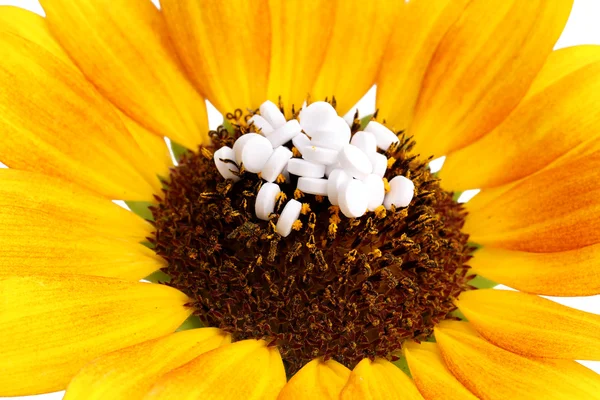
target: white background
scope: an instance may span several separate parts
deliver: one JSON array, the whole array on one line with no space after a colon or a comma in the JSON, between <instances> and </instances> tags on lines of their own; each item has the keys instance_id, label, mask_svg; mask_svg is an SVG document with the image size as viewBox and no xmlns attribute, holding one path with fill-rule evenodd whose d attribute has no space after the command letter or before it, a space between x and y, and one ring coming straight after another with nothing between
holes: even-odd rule
<instances>
[{"instance_id":1,"label":"white background","mask_svg":"<svg viewBox=\"0 0 600 400\"><path fill-rule=\"evenodd\" d=\"M558 48L571 46L581 44L600 44L600 0L575 0L573 11L565 30L556 47ZM600 296L594 296L583 298L552 298L563 304L590 312L600 314ZM0 0L0 5L16 5L42 14L42 10L37 0L18 0L6 1ZM374 109L374 91L370 91L360 103L359 108L367 113ZM12 398L14 399L57 400L62 398L62 392L43 395ZM220 114L213 109L209 116L212 126L218 125L221 120ZM600 373L600 362L582 362L586 365Z\"/></svg>"}]
</instances>

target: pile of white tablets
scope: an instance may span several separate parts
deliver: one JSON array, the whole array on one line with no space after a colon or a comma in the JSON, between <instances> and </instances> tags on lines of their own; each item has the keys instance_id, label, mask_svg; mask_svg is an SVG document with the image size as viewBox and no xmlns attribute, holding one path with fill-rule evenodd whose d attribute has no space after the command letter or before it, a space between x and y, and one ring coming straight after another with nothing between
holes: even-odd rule
<instances>
[{"instance_id":1,"label":"pile of white tablets","mask_svg":"<svg viewBox=\"0 0 600 400\"><path fill-rule=\"evenodd\" d=\"M233 149L225 146L215 152L214 159L218 171L226 179L239 180L237 165L242 165L246 171L258 174L265 180L256 198L255 213L259 219L268 220L275 207L281 189L275 182L281 173L289 182L289 173L298 176L297 189L306 194L326 196L331 204L339 206L343 214L349 218L359 218L368 211L373 211L383 204L386 209L408 207L414 195L414 183L401 175L389 180L389 190L386 194L383 178L387 169L388 160L378 149L385 152L393 144L399 141L393 132L378 122L372 121L362 130L352 136L350 127L328 102L314 102L301 110L298 121L294 119L287 121L275 103L268 101L260 105L260 115L255 115L249 120L259 132L245 134L236 140ZM295 200L290 200L285 206L276 225L277 231L284 237L289 235L293 225L300 215L302 204ZM286 145L290 140L303 158L293 158L293 152Z\"/></svg>"}]
</instances>

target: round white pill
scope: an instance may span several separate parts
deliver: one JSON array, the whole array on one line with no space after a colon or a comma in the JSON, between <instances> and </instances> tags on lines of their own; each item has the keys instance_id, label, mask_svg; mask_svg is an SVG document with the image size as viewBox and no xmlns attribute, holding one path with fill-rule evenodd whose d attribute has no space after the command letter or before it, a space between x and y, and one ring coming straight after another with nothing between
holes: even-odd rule
<instances>
[{"instance_id":1,"label":"round white pill","mask_svg":"<svg viewBox=\"0 0 600 400\"><path fill-rule=\"evenodd\" d=\"M276 225L276 230L281 236L286 237L291 233L292 227L295 221L299 218L302 207L302 204L296 200L292 199L285 206L279 217L278 221Z\"/></svg>"},{"instance_id":2,"label":"round white pill","mask_svg":"<svg viewBox=\"0 0 600 400\"><path fill-rule=\"evenodd\" d=\"M249 124L253 124L258 131L258 133L265 135L263 136L267 136L274 131L274 129L269 123L266 119L259 115L253 115L248 121Z\"/></svg>"},{"instance_id":3,"label":"round white pill","mask_svg":"<svg viewBox=\"0 0 600 400\"><path fill-rule=\"evenodd\" d=\"M365 131L371 133L375 136L377 143L377 147L385 151L394 143L399 142L399 140L395 133L383 125L375 121L370 121L365 128Z\"/></svg>"},{"instance_id":4,"label":"round white pill","mask_svg":"<svg viewBox=\"0 0 600 400\"><path fill-rule=\"evenodd\" d=\"M225 179L230 179L237 182L240 178L233 172L238 172L239 170L236 165L230 162L226 162L225 160L230 160L235 161L235 155L234 150L227 146L223 146L214 153L214 161L218 171Z\"/></svg>"},{"instance_id":5,"label":"round white pill","mask_svg":"<svg viewBox=\"0 0 600 400\"><path fill-rule=\"evenodd\" d=\"M242 164L247 171L254 173L258 173L261 171L273 152L273 149L268 139L260 135L256 135L247 141L244 145L242 151L241 160Z\"/></svg>"},{"instance_id":6,"label":"round white pill","mask_svg":"<svg viewBox=\"0 0 600 400\"><path fill-rule=\"evenodd\" d=\"M305 194L311 194L316 195L327 196L328 191L327 190L328 184L328 180L326 179L301 177L298 179L297 188Z\"/></svg>"},{"instance_id":7,"label":"round white pill","mask_svg":"<svg viewBox=\"0 0 600 400\"><path fill-rule=\"evenodd\" d=\"M325 166L321 164L317 164L309 161L297 158L294 158L288 161L287 168L288 172L295 175L300 176L316 178L320 178L324 176Z\"/></svg>"},{"instance_id":8,"label":"round white pill","mask_svg":"<svg viewBox=\"0 0 600 400\"><path fill-rule=\"evenodd\" d=\"M353 178L347 174L344 170L340 169L335 169L330 173L328 180L327 194L329 202L333 205L339 205L338 197L342 187L349 181Z\"/></svg>"},{"instance_id":9,"label":"round white pill","mask_svg":"<svg viewBox=\"0 0 600 400\"><path fill-rule=\"evenodd\" d=\"M301 129L300 125L297 120L289 120L282 126L276 129L270 134L269 133L268 139L272 144L274 148L281 146L288 142L301 133Z\"/></svg>"},{"instance_id":10,"label":"round white pill","mask_svg":"<svg viewBox=\"0 0 600 400\"><path fill-rule=\"evenodd\" d=\"M311 145L304 147L301 151L303 158L309 161L320 164L327 165L331 165L337 163L338 151L331 149Z\"/></svg>"},{"instance_id":11,"label":"round white pill","mask_svg":"<svg viewBox=\"0 0 600 400\"><path fill-rule=\"evenodd\" d=\"M256 133L246 133L238 138L235 142L233 146L233 150L235 154L235 160L239 165L242 161L242 155L243 149L246 143L251 139L255 137L259 137L262 136Z\"/></svg>"},{"instance_id":12,"label":"round white pill","mask_svg":"<svg viewBox=\"0 0 600 400\"><path fill-rule=\"evenodd\" d=\"M332 172L336 169L341 169L339 162L336 162L336 163L329 165L326 166L325 175L325 176L329 177Z\"/></svg>"},{"instance_id":13,"label":"round white pill","mask_svg":"<svg viewBox=\"0 0 600 400\"><path fill-rule=\"evenodd\" d=\"M282 145L274 150L272 154L266 163L261 171L262 180L263 179L269 182L274 182L279 174L283 171L288 162L293 156L292 151Z\"/></svg>"},{"instance_id":14,"label":"round white pill","mask_svg":"<svg viewBox=\"0 0 600 400\"><path fill-rule=\"evenodd\" d=\"M338 197L339 207L344 215L349 218L358 218L365 214L367 210L369 198L365 184L358 180L352 179L345 183L342 187Z\"/></svg>"},{"instance_id":15,"label":"round white pill","mask_svg":"<svg viewBox=\"0 0 600 400\"><path fill-rule=\"evenodd\" d=\"M259 191L256 198L255 207L255 213L257 217L262 220L269 220L269 215L273 213L277 199L277 195L281 192L280 188L277 184L266 182L262 186Z\"/></svg>"},{"instance_id":16,"label":"round white pill","mask_svg":"<svg viewBox=\"0 0 600 400\"><path fill-rule=\"evenodd\" d=\"M385 195L385 191L384 184L382 178L375 174L371 174L362 182L365 184L368 195L368 211L374 211L378 207L383 204L384 199Z\"/></svg>"},{"instance_id":17,"label":"round white pill","mask_svg":"<svg viewBox=\"0 0 600 400\"><path fill-rule=\"evenodd\" d=\"M389 181L390 191L386 194L383 205L389 210L393 204L397 208L408 207L414 196L414 183L409 179L403 176L397 176Z\"/></svg>"},{"instance_id":18,"label":"round white pill","mask_svg":"<svg viewBox=\"0 0 600 400\"><path fill-rule=\"evenodd\" d=\"M350 142L353 145L359 148L367 154L370 154L377 151L377 142L375 136L370 132L360 131L354 134Z\"/></svg>"},{"instance_id":19,"label":"round white pill","mask_svg":"<svg viewBox=\"0 0 600 400\"><path fill-rule=\"evenodd\" d=\"M276 129L284 125L286 121L283 114L280 110L274 103L270 101L266 101L261 105L259 109L262 117L275 129Z\"/></svg>"},{"instance_id":20,"label":"round white pill","mask_svg":"<svg viewBox=\"0 0 600 400\"><path fill-rule=\"evenodd\" d=\"M302 133L301 133L297 135L292 139L293 146L294 145L302 154L302 149L305 147L310 145L310 140L306 134Z\"/></svg>"},{"instance_id":21,"label":"round white pill","mask_svg":"<svg viewBox=\"0 0 600 400\"><path fill-rule=\"evenodd\" d=\"M299 117L302 128L308 135L312 137L313 133L317 131L331 120L337 117L337 113L331 104L323 101L317 101L309 105L300 112Z\"/></svg>"},{"instance_id":22,"label":"round white pill","mask_svg":"<svg viewBox=\"0 0 600 400\"><path fill-rule=\"evenodd\" d=\"M343 169L350 175L358 179L362 180L372 173L372 165L367 155L356 146L348 144L342 148L338 155L338 159Z\"/></svg>"},{"instance_id":23,"label":"round white pill","mask_svg":"<svg viewBox=\"0 0 600 400\"><path fill-rule=\"evenodd\" d=\"M369 154L369 158L372 165L373 169L372 173L381 177L382 178L384 177L387 169L387 157L383 154L375 152Z\"/></svg>"},{"instance_id":24,"label":"round white pill","mask_svg":"<svg viewBox=\"0 0 600 400\"><path fill-rule=\"evenodd\" d=\"M313 132L313 136L311 138L311 144L320 147L331 148L329 149L339 150L350 142L351 134L350 128L342 117L336 117L329 123L318 130Z\"/></svg>"}]
</instances>

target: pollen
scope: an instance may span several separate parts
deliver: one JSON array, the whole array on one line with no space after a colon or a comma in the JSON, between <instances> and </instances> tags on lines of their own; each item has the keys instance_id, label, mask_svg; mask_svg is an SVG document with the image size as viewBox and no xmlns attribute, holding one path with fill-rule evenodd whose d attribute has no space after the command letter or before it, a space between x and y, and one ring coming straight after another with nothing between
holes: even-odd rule
<instances>
[{"instance_id":1,"label":"pollen","mask_svg":"<svg viewBox=\"0 0 600 400\"><path fill-rule=\"evenodd\" d=\"M373 211L356 218L347 217L338 206L296 188L298 178L291 173L289 179L276 177L281 189L269 218L260 220L255 213L258 192L265 184L262 178L239 164L232 179L225 179L219 172L213 159L206 157L224 146L232 147L235 141L248 131L247 117L237 112L230 115L230 133L224 126L210 132L212 145L184 154L178 166L173 168L156 206L152 207L155 232L149 239L158 255L167 260L163 271L172 278L166 283L191 297L195 313L205 325L217 327L231 334L234 339L263 339L278 347L290 376L315 357L335 360L352 369L363 358L383 357L393 361L406 340L424 341L432 336L434 326L444 319L453 318L454 300L463 290L469 290L469 269L467 263L473 250L468 243L468 236L461 231L466 215L463 205L454 202L452 193L443 190L437 178L430 173L427 159L421 159L412 152L414 141L399 134L399 142L388 147L385 157L396 161L385 173L384 186L387 194L395 188L394 177L407 175L414 184L414 197L408 206L374 207ZM277 226L287 220L285 208L298 202L289 223L290 234L283 236ZM361 129L356 122L352 127L352 136Z\"/></svg>"}]
</instances>

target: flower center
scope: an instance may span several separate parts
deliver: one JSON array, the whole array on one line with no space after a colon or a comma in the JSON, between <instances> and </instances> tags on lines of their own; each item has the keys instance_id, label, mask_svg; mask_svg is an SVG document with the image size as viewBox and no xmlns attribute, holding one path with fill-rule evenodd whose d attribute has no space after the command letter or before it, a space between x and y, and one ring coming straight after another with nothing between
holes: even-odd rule
<instances>
[{"instance_id":1,"label":"flower center","mask_svg":"<svg viewBox=\"0 0 600 400\"><path fill-rule=\"evenodd\" d=\"M405 339L427 340L437 323L452 316L454 298L468 288L468 268L465 264L472 250L467 242L468 236L460 231L466 214L463 208L452 199L452 194L441 189L439 182L429 171L428 162L411 153L414 142L400 134L383 152L381 143L377 152L388 158L382 183L387 192L385 201L356 204L356 197L365 196L356 191L347 196L346 185L333 192L310 192L303 177L286 173L285 169L264 172L265 164L276 152L270 149L265 156L258 145L240 162L234 151L230 157L218 157L224 146L235 149L235 143L249 134L249 130L275 134L285 126L285 119L271 132L270 118L261 107L262 117L231 119L229 131L223 127L211 132L212 145L184 155L178 167L173 169L160 204L152 209L156 225L155 250L169 264L162 270L172 277L168 284L192 297L196 315L206 324L230 332L235 339L260 338L278 346L290 375L315 357L332 358L351 368L365 357L381 357L394 360ZM302 161L300 143L285 136L276 147L281 146L289 172L300 173L293 164ZM414 184L414 194L408 205L388 199L398 197L388 183L395 177L403 177ZM371 192L360 172L354 172L358 187ZM360 120L356 119L350 130L353 141L361 130ZM298 201L298 211L286 217L286 208ZM306 133L309 118L298 116ZM278 188L261 195L269 184ZM341 170L349 172L342 162Z\"/></svg>"}]
</instances>

